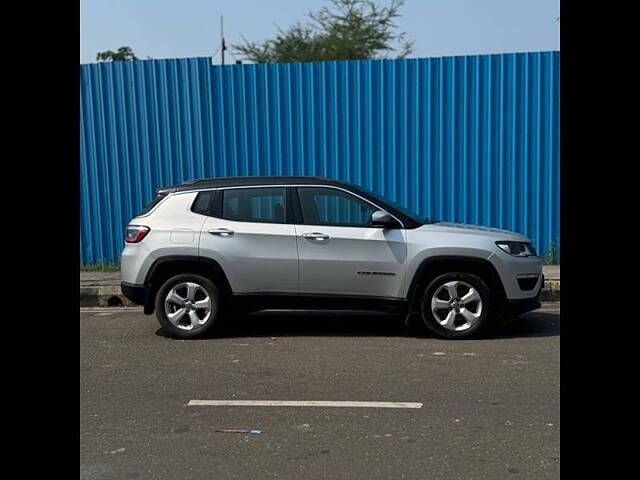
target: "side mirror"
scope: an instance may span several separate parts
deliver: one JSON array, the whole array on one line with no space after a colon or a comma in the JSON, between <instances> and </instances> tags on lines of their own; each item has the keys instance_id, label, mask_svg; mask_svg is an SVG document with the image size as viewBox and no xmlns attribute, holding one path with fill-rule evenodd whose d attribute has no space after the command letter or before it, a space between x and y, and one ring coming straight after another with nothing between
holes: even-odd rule
<instances>
[{"instance_id":1,"label":"side mirror","mask_svg":"<svg viewBox=\"0 0 640 480\"><path fill-rule=\"evenodd\" d=\"M400 226L398 222L387 212L383 210L377 210L372 213L371 218L371 223L375 226L386 228L399 228Z\"/></svg>"}]
</instances>

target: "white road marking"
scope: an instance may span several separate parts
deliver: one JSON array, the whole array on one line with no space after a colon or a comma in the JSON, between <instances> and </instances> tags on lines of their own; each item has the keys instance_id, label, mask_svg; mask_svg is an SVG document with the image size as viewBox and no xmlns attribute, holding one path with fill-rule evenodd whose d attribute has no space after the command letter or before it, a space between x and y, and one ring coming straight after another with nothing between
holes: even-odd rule
<instances>
[{"instance_id":1,"label":"white road marking","mask_svg":"<svg viewBox=\"0 0 640 480\"><path fill-rule=\"evenodd\" d=\"M348 407L381 408L404 408L417 409L422 408L423 403L411 402L381 402L359 401L280 401L258 400L190 400L187 406L272 406L303 407Z\"/></svg>"}]
</instances>

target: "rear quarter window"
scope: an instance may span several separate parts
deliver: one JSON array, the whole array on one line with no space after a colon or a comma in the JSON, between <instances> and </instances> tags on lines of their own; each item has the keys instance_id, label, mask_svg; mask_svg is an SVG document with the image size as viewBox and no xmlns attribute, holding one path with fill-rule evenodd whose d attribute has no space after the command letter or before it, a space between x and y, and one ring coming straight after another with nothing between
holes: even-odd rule
<instances>
[{"instance_id":1,"label":"rear quarter window","mask_svg":"<svg viewBox=\"0 0 640 480\"><path fill-rule=\"evenodd\" d=\"M211 215L211 211L212 203L215 191L205 191L199 192L191 207L192 212L204 215Z\"/></svg>"},{"instance_id":2,"label":"rear quarter window","mask_svg":"<svg viewBox=\"0 0 640 480\"><path fill-rule=\"evenodd\" d=\"M151 200L139 214L139 216L145 215L151 211L159 202L167 196L167 193L159 193Z\"/></svg>"}]
</instances>

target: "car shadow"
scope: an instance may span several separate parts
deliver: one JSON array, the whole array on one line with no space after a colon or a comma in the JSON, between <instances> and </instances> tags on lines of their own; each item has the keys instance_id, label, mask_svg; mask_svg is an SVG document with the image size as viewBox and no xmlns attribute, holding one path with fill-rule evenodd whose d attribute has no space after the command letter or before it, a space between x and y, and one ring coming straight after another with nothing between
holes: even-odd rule
<instances>
[{"instance_id":1,"label":"car shadow","mask_svg":"<svg viewBox=\"0 0 640 480\"><path fill-rule=\"evenodd\" d=\"M499 319L491 326L483 337L485 339L501 339L531 337L551 337L560 335L560 312L536 311L515 316Z\"/></svg>"},{"instance_id":2,"label":"car shadow","mask_svg":"<svg viewBox=\"0 0 640 480\"><path fill-rule=\"evenodd\" d=\"M414 324L406 325L404 316L376 312L356 311L308 311L275 310L258 312L248 315L235 315L226 318L209 333L192 341L225 338L272 337L320 336L345 336L434 338L423 327ZM496 319L487 331L479 338L495 340L522 337L541 337L558 336L560 332L560 314L547 312L531 312L515 317ZM155 334L164 337L169 337L168 332L161 327Z\"/></svg>"}]
</instances>

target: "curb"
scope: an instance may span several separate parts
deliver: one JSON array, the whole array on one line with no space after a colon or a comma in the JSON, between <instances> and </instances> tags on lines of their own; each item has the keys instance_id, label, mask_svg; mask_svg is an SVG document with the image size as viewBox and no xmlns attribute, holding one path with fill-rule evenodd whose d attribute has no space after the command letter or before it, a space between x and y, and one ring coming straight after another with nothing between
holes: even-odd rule
<instances>
[{"instance_id":1,"label":"curb","mask_svg":"<svg viewBox=\"0 0 640 480\"><path fill-rule=\"evenodd\" d=\"M93 307L97 306L102 307L136 306L132 302L123 295L120 286L80 286L80 307Z\"/></svg>"},{"instance_id":2,"label":"curb","mask_svg":"<svg viewBox=\"0 0 640 480\"><path fill-rule=\"evenodd\" d=\"M540 302L560 302L560 280L547 280L544 282L544 286L540 294Z\"/></svg>"},{"instance_id":3,"label":"curb","mask_svg":"<svg viewBox=\"0 0 640 480\"><path fill-rule=\"evenodd\" d=\"M123 295L120 286L110 285L112 286L80 286L80 307L110 307L137 306ZM560 302L560 280L546 280L539 298L541 302Z\"/></svg>"}]
</instances>

